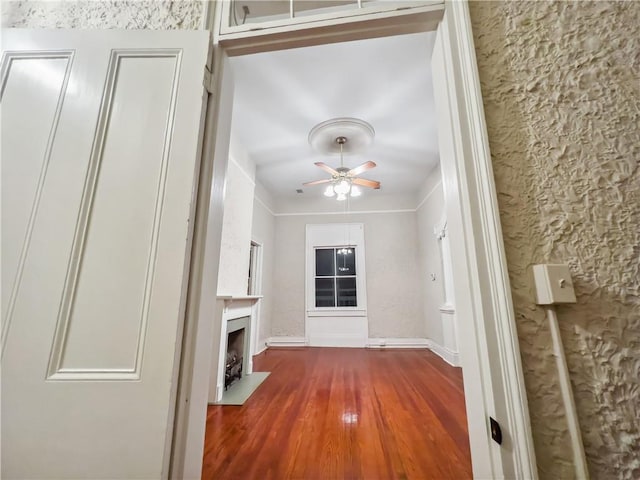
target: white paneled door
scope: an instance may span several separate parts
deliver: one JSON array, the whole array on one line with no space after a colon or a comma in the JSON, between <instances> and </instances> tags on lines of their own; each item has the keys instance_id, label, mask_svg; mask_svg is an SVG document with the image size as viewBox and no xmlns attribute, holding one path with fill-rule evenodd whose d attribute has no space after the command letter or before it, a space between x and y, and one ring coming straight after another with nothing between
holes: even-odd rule
<instances>
[{"instance_id":1,"label":"white paneled door","mask_svg":"<svg viewBox=\"0 0 640 480\"><path fill-rule=\"evenodd\" d=\"M159 478L165 475L174 407L175 385L190 244L204 94L202 82L208 47L208 32L94 31L26 31L6 29L2 30L1 90L2 308L2 478Z\"/></svg>"}]
</instances>

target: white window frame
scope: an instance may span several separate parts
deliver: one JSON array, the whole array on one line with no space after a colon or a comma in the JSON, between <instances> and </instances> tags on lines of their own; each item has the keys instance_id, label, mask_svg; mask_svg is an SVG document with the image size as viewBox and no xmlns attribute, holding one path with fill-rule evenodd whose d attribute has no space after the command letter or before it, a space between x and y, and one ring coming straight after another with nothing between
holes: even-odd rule
<instances>
[{"instance_id":1,"label":"white window frame","mask_svg":"<svg viewBox=\"0 0 640 480\"><path fill-rule=\"evenodd\" d=\"M331 9L320 9L315 13L309 13L298 16L295 15L295 3L302 0L290 0L290 5L288 16L276 15L273 19L260 22L235 25L230 25L231 11L231 0L222 0L221 5L221 14L219 18L219 32L221 36L229 39L238 38L245 38L254 32L260 34L267 30L280 29L290 29L296 26L306 29L307 25L323 21L337 21L344 18L348 21L356 17L369 17L375 15L383 15L398 11L412 10L441 5L441 0L397 0L393 2L378 2L366 3L359 0L353 3L352 8L338 7Z\"/></svg>"},{"instance_id":2,"label":"white window frame","mask_svg":"<svg viewBox=\"0 0 640 480\"><path fill-rule=\"evenodd\" d=\"M357 247L354 245L346 245L325 246L318 246L314 247L314 257L316 261L314 265L314 281L312 285L314 292L314 303L317 309L326 309L330 311L343 308L358 308L358 291L357 281L359 273L359 267L357 258L354 258L354 265L355 273L348 275L338 275L338 260L336 256L339 249L353 249L352 253L357 256ZM353 278L356 282L356 305L353 307L342 307L338 306L338 279L344 279L347 278ZM316 281L319 279L329 279L329 278L334 280L334 306L330 307L317 307L317 302ZM332 250L333 252L334 271L333 275L317 275L317 250Z\"/></svg>"},{"instance_id":3,"label":"white window frame","mask_svg":"<svg viewBox=\"0 0 640 480\"><path fill-rule=\"evenodd\" d=\"M366 271L365 258L364 227L363 223L335 223L333 224L307 224L306 229L306 280L305 284L306 312L309 317L367 316L366 297ZM356 300L357 306L353 307L338 306L334 307L315 307L315 253L316 249L329 248L339 248L344 246L350 246L355 249L356 276Z\"/></svg>"}]
</instances>

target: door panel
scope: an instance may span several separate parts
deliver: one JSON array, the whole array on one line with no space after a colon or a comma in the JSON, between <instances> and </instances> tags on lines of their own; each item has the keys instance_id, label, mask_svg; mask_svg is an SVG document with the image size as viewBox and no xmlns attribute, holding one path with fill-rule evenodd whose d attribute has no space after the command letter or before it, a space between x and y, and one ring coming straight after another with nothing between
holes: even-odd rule
<instances>
[{"instance_id":1,"label":"door panel","mask_svg":"<svg viewBox=\"0 0 640 480\"><path fill-rule=\"evenodd\" d=\"M93 152L83 206L79 235L71 255L78 258L63 295L65 304L49 374L56 376L70 376L82 373L85 379L92 372L97 379L106 374L122 373L120 378L139 377L139 354L144 338L158 238L159 217L163 201L169 151L165 147L165 134L174 114L174 92L177 86L176 67L179 51L153 54L113 52L107 76L111 90L106 94L101 108L99 129L96 136L101 142ZM143 134L130 140L131 132L135 132L139 125L145 125ZM104 245L103 238L109 238L108 244Z\"/></svg>"},{"instance_id":2,"label":"door panel","mask_svg":"<svg viewBox=\"0 0 640 480\"><path fill-rule=\"evenodd\" d=\"M208 38L207 32L39 31L2 30L2 282L14 288L7 294L3 289L2 410L2 476L8 478L160 478L163 474L165 445L170 437L179 328L184 312L184 289L188 262L203 101L202 75L207 56Z\"/></svg>"},{"instance_id":3,"label":"door panel","mask_svg":"<svg viewBox=\"0 0 640 480\"><path fill-rule=\"evenodd\" d=\"M14 303L16 288L23 270L25 250L32 232L33 220L38 206L42 184L46 174L50 152L50 134L54 134L57 126L64 85L69 71L71 56L70 51L64 56L37 53L32 55L15 53L6 56L6 71L2 71L2 112L15 112L10 119L3 115L2 142L2 158L21 158L20 162L2 162L2 227L15 234L2 237L2 333L4 340L7 326L5 322ZM21 136L26 131L30 131L30 142L21 141ZM43 89L38 78L44 75L48 80Z\"/></svg>"}]
</instances>

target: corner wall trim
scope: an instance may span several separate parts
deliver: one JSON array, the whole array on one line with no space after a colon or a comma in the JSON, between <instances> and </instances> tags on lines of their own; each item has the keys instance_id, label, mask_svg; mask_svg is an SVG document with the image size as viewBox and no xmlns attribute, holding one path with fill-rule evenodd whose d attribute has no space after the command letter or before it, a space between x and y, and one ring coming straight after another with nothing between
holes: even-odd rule
<instances>
[{"instance_id":1,"label":"corner wall trim","mask_svg":"<svg viewBox=\"0 0 640 480\"><path fill-rule=\"evenodd\" d=\"M229 159L240 171L243 174L253 187L255 187L256 182L255 181L255 173L253 178L238 161L236 161L234 157L230 154Z\"/></svg>"},{"instance_id":2,"label":"corner wall trim","mask_svg":"<svg viewBox=\"0 0 640 480\"><path fill-rule=\"evenodd\" d=\"M433 352L439 356L445 361L451 365L455 367L460 367L459 353L451 350L441 345L430 339L427 339L427 344L429 349Z\"/></svg>"},{"instance_id":3,"label":"corner wall trim","mask_svg":"<svg viewBox=\"0 0 640 480\"><path fill-rule=\"evenodd\" d=\"M254 200L258 202L260 204L273 216L277 216L277 214L273 212L271 208L268 206L266 202L262 200L259 196L254 193Z\"/></svg>"},{"instance_id":4,"label":"corner wall trim","mask_svg":"<svg viewBox=\"0 0 640 480\"><path fill-rule=\"evenodd\" d=\"M422 206L432 195L436 190L436 189L442 185L442 180L439 180L431 189L419 203L416 207L415 209L416 213Z\"/></svg>"},{"instance_id":5,"label":"corner wall trim","mask_svg":"<svg viewBox=\"0 0 640 480\"><path fill-rule=\"evenodd\" d=\"M252 355L252 356L256 356L264 352L268 347L268 341L264 341L266 342L262 342L262 346L257 348L257 349ZM257 344L260 345L260 343Z\"/></svg>"}]
</instances>

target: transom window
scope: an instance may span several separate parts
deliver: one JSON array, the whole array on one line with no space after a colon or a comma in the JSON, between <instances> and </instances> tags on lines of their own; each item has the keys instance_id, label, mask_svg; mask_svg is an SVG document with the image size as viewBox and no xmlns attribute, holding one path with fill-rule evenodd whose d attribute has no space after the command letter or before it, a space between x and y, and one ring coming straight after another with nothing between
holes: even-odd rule
<instances>
[{"instance_id":1,"label":"transom window","mask_svg":"<svg viewBox=\"0 0 640 480\"><path fill-rule=\"evenodd\" d=\"M398 8L387 0L262 0L232 0L231 4L227 6L228 11L228 27L237 27L259 23L265 23L307 18L320 15L324 17L338 14L353 13L368 7L374 7L373 11ZM403 7L412 6L405 1Z\"/></svg>"},{"instance_id":2,"label":"transom window","mask_svg":"<svg viewBox=\"0 0 640 480\"><path fill-rule=\"evenodd\" d=\"M315 248L315 308L324 307L330 308L341 307L357 307L357 301L356 249L352 246L338 246L331 248Z\"/></svg>"},{"instance_id":3,"label":"transom window","mask_svg":"<svg viewBox=\"0 0 640 480\"><path fill-rule=\"evenodd\" d=\"M309 29L314 22L333 22L338 19L349 21L349 17L361 19L373 19L382 14L402 10L396 20L403 24L407 21L402 18L405 14L417 13L422 14L432 11L434 4L440 3L436 0L223 0L221 13L219 28L220 35L229 39L250 38L260 38L260 33L268 33L259 31L296 25Z\"/></svg>"}]
</instances>

